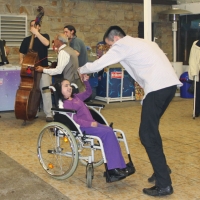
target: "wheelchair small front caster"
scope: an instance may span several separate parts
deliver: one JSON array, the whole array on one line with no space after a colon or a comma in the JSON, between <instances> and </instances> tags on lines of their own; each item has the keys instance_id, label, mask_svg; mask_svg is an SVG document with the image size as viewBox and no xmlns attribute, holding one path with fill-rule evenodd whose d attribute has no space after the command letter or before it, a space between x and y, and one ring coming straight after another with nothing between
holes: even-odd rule
<instances>
[{"instance_id":1,"label":"wheelchair small front caster","mask_svg":"<svg viewBox=\"0 0 200 200\"><path fill-rule=\"evenodd\" d=\"M94 171L93 166L91 163L88 163L87 167L86 165L86 179L87 187L90 188L91 188L92 184L92 180L94 175Z\"/></svg>"}]
</instances>

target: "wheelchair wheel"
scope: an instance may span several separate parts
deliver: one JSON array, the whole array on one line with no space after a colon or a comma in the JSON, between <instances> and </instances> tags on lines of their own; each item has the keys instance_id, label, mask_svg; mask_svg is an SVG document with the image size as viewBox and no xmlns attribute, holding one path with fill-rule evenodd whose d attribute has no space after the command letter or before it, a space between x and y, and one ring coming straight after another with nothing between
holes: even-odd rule
<instances>
[{"instance_id":1,"label":"wheelchair wheel","mask_svg":"<svg viewBox=\"0 0 200 200\"><path fill-rule=\"evenodd\" d=\"M78 150L76 141L73 135L69 129L64 125L60 123L55 122L51 122L44 127L40 133L38 140L37 146L37 150L38 156L40 163L46 172L51 176L56 179L65 179L70 177L75 171L77 167L78 163Z\"/></svg>"},{"instance_id":2,"label":"wheelchair wheel","mask_svg":"<svg viewBox=\"0 0 200 200\"><path fill-rule=\"evenodd\" d=\"M87 187L90 188L91 188L92 184L93 174L94 176L94 170L92 164L88 164L86 168L86 175Z\"/></svg>"},{"instance_id":3,"label":"wheelchair wheel","mask_svg":"<svg viewBox=\"0 0 200 200\"><path fill-rule=\"evenodd\" d=\"M88 158L87 158L90 154L91 156L91 149L89 148L82 148L80 143L78 140L77 142L79 154L80 157L87 157L84 159L79 159L82 165L83 164L85 166L87 166L88 162ZM104 163L104 159L103 161L101 150L95 150L94 154L94 158L93 167L95 168L103 164Z\"/></svg>"}]
</instances>

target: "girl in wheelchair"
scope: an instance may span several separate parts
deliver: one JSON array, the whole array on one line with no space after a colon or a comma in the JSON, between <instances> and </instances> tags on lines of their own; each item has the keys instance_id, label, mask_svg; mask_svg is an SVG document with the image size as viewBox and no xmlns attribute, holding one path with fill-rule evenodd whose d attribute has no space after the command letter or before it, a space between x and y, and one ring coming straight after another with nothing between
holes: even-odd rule
<instances>
[{"instance_id":1,"label":"girl in wheelchair","mask_svg":"<svg viewBox=\"0 0 200 200\"><path fill-rule=\"evenodd\" d=\"M80 127L81 131L86 133L88 135L98 136L102 141L104 148L107 164L109 176L112 178L110 182L117 181L123 179L127 176L134 173L135 171L129 169L126 165L120 149L119 143L116 137L112 128L108 126L100 124L94 120L87 106L85 105L84 100L88 98L92 94L92 90L88 80L89 76L85 75L83 81L85 85L86 89L85 91L77 94L72 94L72 88L69 81L65 79L55 85L59 99L59 106L60 108L77 110L77 112L73 119Z\"/></svg>"}]
</instances>

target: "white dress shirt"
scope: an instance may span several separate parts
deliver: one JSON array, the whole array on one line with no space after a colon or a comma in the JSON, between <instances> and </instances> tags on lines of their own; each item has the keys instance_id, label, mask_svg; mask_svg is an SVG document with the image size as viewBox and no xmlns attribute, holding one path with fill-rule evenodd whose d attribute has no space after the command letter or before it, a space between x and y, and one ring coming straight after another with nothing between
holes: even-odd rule
<instances>
[{"instance_id":1,"label":"white dress shirt","mask_svg":"<svg viewBox=\"0 0 200 200\"><path fill-rule=\"evenodd\" d=\"M193 44L190 51L189 62L189 71L188 69L189 78L190 80L194 80L194 76L197 76L196 81L199 81L200 64L200 47L195 44L199 41L198 40L194 42L193 43Z\"/></svg>"},{"instance_id":2,"label":"white dress shirt","mask_svg":"<svg viewBox=\"0 0 200 200\"><path fill-rule=\"evenodd\" d=\"M66 51L62 50L66 45L64 43L61 47L60 45L58 56L58 60L56 68L47 69L43 69L43 73L46 73L50 75L54 75L61 74L68 63L70 59L70 56Z\"/></svg>"},{"instance_id":3,"label":"white dress shirt","mask_svg":"<svg viewBox=\"0 0 200 200\"><path fill-rule=\"evenodd\" d=\"M143 99L144 99L146 95L150 92L158 90L175 85L182 86L182 84L179 80L171 64L168 59L164 53L155 42L150 41L138 38L134 38L129 36L125 36L114 43L107 53L97 60L92 63L87 63L78 70L81 74L97 72L108 66L119 62L132 77L136 81L137 81L144 90L145 95Z\"/></svg>"}]
</instances>

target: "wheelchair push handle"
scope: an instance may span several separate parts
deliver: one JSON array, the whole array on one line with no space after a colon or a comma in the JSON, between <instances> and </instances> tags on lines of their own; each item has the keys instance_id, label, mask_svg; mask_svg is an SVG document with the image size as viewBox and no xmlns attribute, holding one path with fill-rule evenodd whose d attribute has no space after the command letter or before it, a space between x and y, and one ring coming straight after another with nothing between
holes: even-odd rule
<instances>
[{"instance_id":1,"label":"wheelchair push handle","mask_svg":"<svg viewBox=\"0 0 200 200\"><path fill-rule=\"evenodd\" d=\"M50 89L49 88L49 86L45 86L47 87L43 87L42 90Z\"/></svg>"},{"instance_id":2,"label":"wheelchair push handle","mask_svg":"<svg viewBox=\"0 0 200 200\"><path fill-rule=\"evenodd\" d=\"M51 89L55 92L56 90L54 86L46 86L42 88L42 90Z\"/></svg>"}]
</instances>

